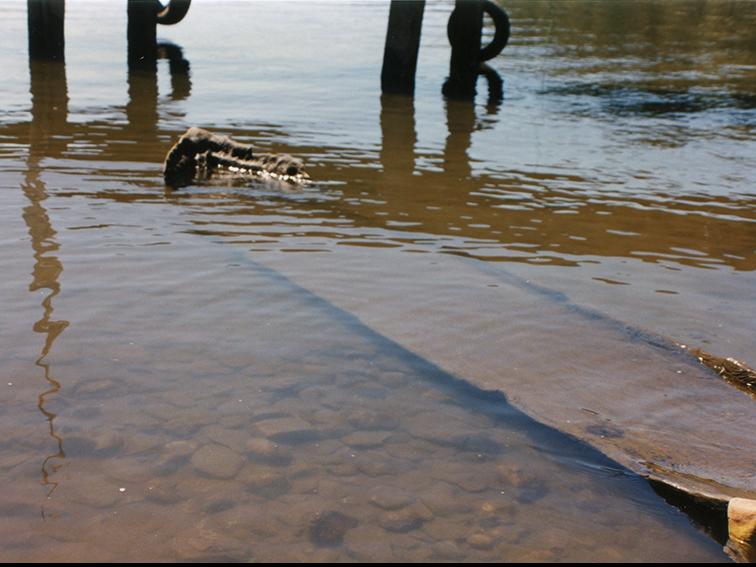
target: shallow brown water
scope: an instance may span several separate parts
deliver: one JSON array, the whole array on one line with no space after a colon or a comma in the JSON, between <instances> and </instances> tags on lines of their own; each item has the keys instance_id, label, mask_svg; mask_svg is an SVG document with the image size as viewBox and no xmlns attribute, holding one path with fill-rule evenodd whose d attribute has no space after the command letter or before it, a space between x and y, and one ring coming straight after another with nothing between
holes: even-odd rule
<instances>
[{"instance_id":1,"label":"shallow brown water","mask_svg":"<svg viewBox=\"0 0 756 567\"><path fill-rule=\"evenodd\" d=\"M380 4L231 4L238 17L228 19L225 5L196 3L186 21L163 33L183 48L191 75L125 72L125 13L117 4L69 5L66 65L32 65L25 59L25 5L3 3L0 54L7 71L0 117L1 409L0 557L6 560L297 560L723 560L720 545L627 469L574 439L527 418L494 389L517 400L538 388L537 376L502 374L494 337L503 332L513 360L528 360L554 332L568 358L596 360L590 349L609 340L570 318L557 318L547 297L505 314L476 318L489 305L513 307L504 289L464 293L423 267L437 259L449 281L477 274L479 262L562 294L572 303L654 334L753 363L756 221L754 145L756 53L750 36L756 12L750 3L623 3L507 3L514 24L512 43L494 65L506 81L503 105L486 105L483 82L477 105L444 101L439 94L449 57L444 31L449 3L428 5L415 101L377 94L387 6ZM176 135L195 123L270 149L306 158L314 182L300 191L280 187L163 189L159 164ZM586 378L578 364L544 367L564 373L565 397L574 401L587 382L629 411L633 427L594 429L605 438L653 429L654 421L682 408L646 392L641 401L599 372ZM416 267L430 304L456 303L444 318L398 277L412 277L412 258L422 258ZM627 376L645 372L647 361L628 358L619 365ZM662 384L679 367L676 358L656 364ZM558 416L569 409L550 402L530 414ZM604 357L645 354L619 342ZM706 445L705 435L691 432L690 447ZM738 423L747 431L756 414L745 412ZM224 44L206 32L227 29Z\"/></svg>"}]
</instances>

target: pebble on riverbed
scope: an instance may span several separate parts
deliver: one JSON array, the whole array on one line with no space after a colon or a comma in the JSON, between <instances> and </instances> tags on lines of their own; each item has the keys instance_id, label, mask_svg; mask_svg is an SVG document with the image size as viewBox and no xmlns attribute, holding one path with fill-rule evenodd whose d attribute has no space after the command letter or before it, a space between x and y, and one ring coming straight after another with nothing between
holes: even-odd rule
<instances>
[{"instance_id":1,"label":"pebble on riverbed","mask_svg":"<svg viewBox=\"0 0 756 567\"><path fill-rule=\"evenodd\" d=\"M386 486L380 486L370 490L370 502L375 506L386 511L397 511L415 502L415 498L413 494L405 490Z\"/></svg>"},{"instance_id":2,"label":"pebble on riverbed","mask_svg":"<svg viewBox=\"0 0 756 567\"><path fill-rule=\"evenodd\" d=\"M356 431L342 438L342 441L348 445L357 449L373 448L381 446L391 435L391 432L387 431Z\"/></svg>"},{"instance_id":3,"label":"pebble on riverbed","mask_svg":"<svg viewBox=\"0 0 756 567\"><path fill-rule=\"evenodd\" d=\"M317 514L311 521L309 527L309 537L311 542L318 546L323 547L337 546L342 544L345 535L348 530L357 527L359 522L354 518L337 511L327 511Z\"/></svg>"},{"instance_id":4,"label":"pebble on riverbed","mask_svg":"<svg viewBox=\"0 0 756 567\"><path fill-rule=\"evenodd\" d=\"M396 511L391 511L384 514L378 522L386 531L397 533L406 533L420 528L427 521L433 518L433 512L420 502L414 504Z\"/></svg>"},{"instance_id":5,"label":"pebble on riverbed","mask_svg":"<svg viewBox=\"0 0 756 567\"><path fill-rule=\"evenodd\" d=\"M201 447L191 456L191 462L197 471L204 475L212 478L229 479L237 475L244 463L244 459L232 450L224 446L216 444L209 444Z\"/></svg>"},{"instance_id":6,"label":"pebble on riverbed","mask_svg":"<svg viewBox=\"0 0 756 567\"><path fill-rule=\"evenodd\" d=\"M286 416L288 417L272 418L257 422L255 424L256 429L261 432L263 436L271 440L279 442L300 442L310 440L316 438L316 433L308 422L294 416Z\"/></svg>"},{"instance_id":7,"label":"pebble on riverbed","mask_svg":"<svg viewBox=\"0 0 756 567\"><path fill-rule=\"evenodd\" d=\"M274 469L262 466L249 466L239 475L239 479L248 491L266 498L274 498L286 493L290 490L291 485L286 475L282 473L280 469Z\"/></svg>"},{"instance_id":8,"label":"pebble on riverbed","mask_svg":"<svg viewBox=\"0 0 756 567\"><path fill-rule=\"evenodd\" d=\"M263 462L267 464L285 466L291 462L291 454L287 451L277 444L263 438L251 438L246 441L245 446L246 451L249 457L257 461Z\"/></svg>"},{"instance_id":9,"label":"pebble on riverbed","mask_svg":"<svg viewBox=\"0 0 756 567\"><path fill-rule=\"evenodd\" d=\"M476 549L487 550L492 549L495 543L494 539L488 535L483 533L478 532L470 535L466 540L467 544Z\"/></svg>"}]
</instances>

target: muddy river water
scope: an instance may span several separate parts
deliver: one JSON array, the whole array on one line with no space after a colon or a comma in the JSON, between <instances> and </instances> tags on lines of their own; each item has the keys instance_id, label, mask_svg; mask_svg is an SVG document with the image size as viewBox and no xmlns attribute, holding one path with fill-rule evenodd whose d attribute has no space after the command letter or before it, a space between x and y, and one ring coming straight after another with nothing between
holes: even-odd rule
<instances>
[{"instance_id":1,"label":"muddy river water","mask_svg":"<svg viewBox=\"0 0 756 567\"><path fill-rule=\"evenodd\" d=\"M756 4L739 2L505 2L513 27L511 43L491 65L504 81L504 101L488 101L484 78L474 103L445 101L440 92L450 59L445 27L453 2L427 3L414 98L380 96L380 71L389 2L194 2L184 22L158 31L165 45L157 74L126 69L125 2L67 2L65 64L28 62L25 2L0 2L0 486L0 560L578 561L591 560L727 561L720 527L667 502L643 476L650 472L722 494L756 495L756 404L752 393L731 386L673 345L677 343L756 365ZM189 187L173 192L162 184L161 161L176 138L192 124L222 132L267 151L285 151L305 160L313 181L300 189L269 182L243 187Z\"/></svg>"}]
</instances>

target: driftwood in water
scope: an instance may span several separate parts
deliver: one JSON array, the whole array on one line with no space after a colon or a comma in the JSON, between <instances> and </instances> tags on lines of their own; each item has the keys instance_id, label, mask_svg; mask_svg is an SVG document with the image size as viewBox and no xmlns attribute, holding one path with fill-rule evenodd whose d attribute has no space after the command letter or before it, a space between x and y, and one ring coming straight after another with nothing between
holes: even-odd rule
<instances>
[{"instance_id":1,"label":"driftwood in water","mask_svg":"<svg viewBox=\"0 0 756 567\"><path fill-rule=\"evenodd\" d=\"M256 154L250 145L237 142L226 136L218 135L200 128L194 127L188 130L169 151L166 157L163 170L165 183L172 187L181 187L197 181L208 180L214 177L246 179L253 177L272 177L288 181L302 181L308 177L304 171L302 161L287 154Z\"/></svg>"},{"instance_id":2,"label":"driftwood in water","mask_svg":"<svg viewBox=\"0 0 756 567\"><path fill-rule=\"evenodd\" d=\"M721 376L727 382L756 397L756 371L743 363L731 357L719 357L706 352L698 348L692 348L687 350L696 357L705 366L711 369ZM688 349L684 345L683 349Z\"/></svg>"}]
</instances>

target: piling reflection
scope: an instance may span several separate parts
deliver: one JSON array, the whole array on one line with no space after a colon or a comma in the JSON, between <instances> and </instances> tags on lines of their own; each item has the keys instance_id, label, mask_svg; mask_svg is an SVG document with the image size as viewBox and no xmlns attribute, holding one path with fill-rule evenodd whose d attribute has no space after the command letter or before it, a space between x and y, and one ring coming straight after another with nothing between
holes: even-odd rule
<instances>
[{"instance_id":1,"label":"piling reflection","mask_svg":"<svg viewBox=\"0 0 756 567\"><path fill-rule=\"evenodd\" d=\"M453 98L445 100L446 114L448 134L446 140L444 151L444 169L447 174L462 178L470 178L472 174L469 151L471 146L473 133L477 130L490 128L496 123L496 117L504 97L503 86L503 80L495 70L487 65L482 64L479 76L486 78L488 92L487 96L485 122L478 118L478 110L473 102Z\"/></svg>"},{"instance_id":2,"label":"piling reflection","mask_svg":"<svg viewBox=\"0 0 756 567\"><path fill-rule=\"evenodd\" d=\"M157 67L151 68L129 67L127 80L128 90L128 102L125 109L126 113L129 138L142 143L156 142L158 138L158 80ZM184 57L181 47L172 43L159 43L158 48L158 58L168 60L171 84L170 101L180 101L188 98L191 93L190 64Z\"/></svg>"},{"instance_id":3,"label":"piling reflection","mask_svg":"<svg viewBox=\"0 0 756 567\"><path fill-rule=\"evenodd\" d=\"M158 60L168 60L171 83L171 88L170 99L174 101L179 101L187 99L191 93L190 65L188 60L184 56L182 48L174 43L166 42L162 42L158 44Z\"/></svg>"},{"instance_id":4,"label":"piling reflection","mask_svg":"<svg viewBox=\"0 0 756 567\"><path fill-rule=\"evenodd\" d=\"M434 178L433 183L443 183L446 178L453 179L455 183L472 177L469 152L475 131L492 127L496 120L503 94L501 77L490 68L489 93L485 114L481 118L479 108L471 101L449 99L444 102L446 117L447 133L443 153L443 171L439 174L416 170L417 152L417 135L415 117L414 98L401 95L382 95L381 100L381 113L380 117L381 137L380 159L382 166L382 177L378 183L389 192L394 185L406 190L414 181L413 177L420 176Z\"/></svg>"},{"instance_id":5,"label":"piling reflection","mask_svg":"<svg viewBox=\"0 0 756 567\"><path fill-rule=\"evenodd\" d=\"M450 175L459 180L471 177L472 173L469 153L476 120L475 107L467 101L448 100L445 102L448 133L443 153L445 174Z\"/></svg>"},{"instance_id":6,"label":"piling reflection","mask_svg":"<svg viewBox=\"0 0 756 567\"><path fill-rule=\"evenodd\" d=\"M59 139L58 134L67 128L68 96L64 63L31 60L30 65L31 107L32 119L29 137L29 150L25 180L21 188L30 204L24 208L23 215L31 240L35 261L29 290L36 293L43 289L49 291L42 301L43 315L33 326L33 331L44 336L44 343L35 364L42 370L47 386L38 396L38 408L48 422L49 433L54 442L56 450L44 459L41 466L43 484L49 488L48 496L58 487L54 475L65 455L62 437L56 432L55 423L56 414L48 409L48 405L61 388L61 384L55 377L50 365L46 360L52 349L55 341L68 325L68 321L53 319L54 308L53 301L61 291L60 276L63 271L63 264L55 253L59 248L54 227L44 204L48 197L45 184L41 177L41 162L45 157L60 156L65 148L65 142Z\"/></svg>"},{"instance_id":7,"label":"piling reflection","mask_svg":"<svg viewBox=\"0 0 756 567\"><path fill-rule=\"evenodd\" d=\"M130 66L128 72L128 102L125 109L127 120L125 136L128 140L136 142L142 146L151 147L159 143L158 79L157 66L146 67ZM158 59L164 59L168 61L171 84L170 100L177 101L187 99L191 93L190 64L184 57L181 47L172 43L158 43Z\"/></svg>"},{"instance_id":8,"label":"piling reflection","mask_svg":"<svg viewBox=\"0 0 756 567\"><path fill-rule=\"evenodd\" d=\"M417 135L415 119L414 97L403 95L386 94L381 96L381 105L380 122L382 138L380 157L384 176L389 179L400 177L411 177L415 169L415 149L417 142Z\"/></svg>"},{"instance_id":9,"label":"piling reflection","mask_svg":"<svg viewBox=\"0 0 756 567\"><path fill-rule=\"evenodd\" d=\"M128 97L126 105L93 106L84 109L92 118L84 122L70 123L67 110L68 98L64 63L30 60L32 103L31 121L22 121L0 125L0 135L19 144L34 144L39 157L64 158L78 156L97 161L134 159L152 161L161 150L155 149L154 145L162 146L159 128L160 115L157 70L129 69L126 82ZM166 98L169 104L190 98L192 87L190 65L179 46L171 43L160 43L159 58L168 61L171 89ZM181 111L172 109L171 118L181 118ZM124 116L125 120L112 119L114 115Z\"/></svg>"},{"instance_id":10,"label":"piling reflection","mask_svg":"<svg viewBox=\"0 0 756 567\"><path fill-rule=\"evenodd\" d=\"M10 130L29 145L25 177L22 189L30 204L23 209L23 217L29 233L34 254L34 265L29 290L33 292L48 291L42 301L43 315L33 326L33 331L44 336L44 343L35 362L42 371L47 386L38 396L38 408L47 421L50 437L54 440L55 451L44 458L41 467L42 483L49 488L48 495L53 494L59 483L54 477L66 456L64 439L55 426L57 414L50 409L51 404L63 386L47 360L57 339L69 325L68 321L54 319L54 300L61 292L60 278L64 267L56 252L60 249L57 234L45 205L49 197L48 190L42 176L44 160L66 158L71 142L82 137L82 126L68 122L69 100L65 63L31 58L29 63L31 103L31 121L26 124L11 125ZM158 86L157 70L130 69L128 76L128 102L123 110L128 120L117 132L110 124L106 147L114 143L126 141L152 146L159 144ZM159 45L159 58L168 60L171 79L170 101L179 101L187 98L191 91L188 61L184 58L181 48L174 44L164 43ZM83 125L84 134L91 146L97 139L91 135L99 124Z\"/></svg>"},{"instance_id":11,"label":"piling reflection","mask_svg":"<svg viewBox=\"0 0 756 567\"><path fill-rule=\"evenodd\" d=\"M128 79L128 101L125 108L127 123L124 130L125 138L147 145L156 144L158 137L158 82L157 73L153 70L129 68Z\"/></svg>"},{"instance_id":12,"label":"piling reflection","mask_svg":"<svg viewBox=\"0 0 756 567\"><path fill-rule=\"evenodd\" d=\"M737 270L752 271L755 257L746 250L752 246L748 207L729 197L710 195L705 199L693 194L684 199L668 194L635 193L601 183L580 171L542 171L537 168L497 169L474 158L476 141L499 126L501 77L489 75L489 96L485 105L455 100L445 100L447 133L441 153L418 147L418 128L413 98L387 95L381 98L379 162L382 167L376 169L370 155L349 165L311 162L314 179L343 182L343 189L331 195L328 191L306 192L298 200L285 193L266 194L264 200L256 190L194 194L188 192L172 196L182 203L192 199L203 206L193 212L198 231L241 241L274 238L270 246L281 247L285 238L301 241L324 236L323 228L278 226L262 222L242 231L233 219L236 203L243 217L252 202L260 216L295 210L329 224L348 220L348 229L324 233L339 239L340 244L357 244L370 238L370 246L425 248L497 261L579 266L582 258L606 257L642 259L648 262L697 267L729 266ZM728 240L708 240L705 253L687 253L699 233L702 217L712 233L729 233ZM296 154L321 154L325 149L306 145L293 148L278 145L274 150ZM223 129L233 137L260 139L259 133L249 128ZM373 231L400 228L402 233L383 233L381 238L373 237ZM226 220L210 212L216 205L224 208Z\"/></svg>"}]
</instances>

